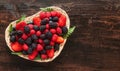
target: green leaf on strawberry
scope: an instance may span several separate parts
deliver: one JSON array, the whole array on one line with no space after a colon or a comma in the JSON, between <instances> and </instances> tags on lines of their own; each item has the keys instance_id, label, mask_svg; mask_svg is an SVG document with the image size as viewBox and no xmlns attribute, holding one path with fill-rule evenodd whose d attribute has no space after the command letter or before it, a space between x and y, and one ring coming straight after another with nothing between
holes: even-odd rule
<instances>
[{"instance_id":1,"label":"green leaf on strawberry","mask_svg":"<svg viewBox=\"0 0 120 71\"><path fill-rule=\"evenodd\" d=\"M70 28L69 29L67 33L68 34L66 34L62 37L66 38L70 36L74 31L76 27L74 26Z\"/></svg>"},{"instance_id":2,"label":"green leaf on strawberry","mask_svg":"<svg viewBox=\"0 0 120 71\"><path fill-rule=\"evenodd\" d=\"M22 52L11 52L11 54L16 55L22 55Z\"/></svg>"},{"instance_id":3,"label":"green leaf on strawberry","mask_svg":"<svg viewBox=\"0 0 120 71\"><path fill-rule=\"evenodd\" d=\"M12 32L13 28L11 23L9 30L9 32Z\"/></svg>"},{"instance_id":4,"label":"green leaf on strawberry","mask_svg":"<svg viewBox=\"0 0 120 71\"><path fill-rule=\"evenodd\" d=\"M40 7L41 11L49 12L53 11L53 9L48 7L46 8L41 8Z\"/></svg>"},{"instance_id":5,"label":"green leaf on strawberry","mask_svg":"<svg viewBox=\"0 0 120 71\"><path fill-rule=\"evenodd\" d=\"M27 15L22 15L22 17L15 22L17 23L21 21L25 20L26 16Z\"/></svg>"}]
</instances>

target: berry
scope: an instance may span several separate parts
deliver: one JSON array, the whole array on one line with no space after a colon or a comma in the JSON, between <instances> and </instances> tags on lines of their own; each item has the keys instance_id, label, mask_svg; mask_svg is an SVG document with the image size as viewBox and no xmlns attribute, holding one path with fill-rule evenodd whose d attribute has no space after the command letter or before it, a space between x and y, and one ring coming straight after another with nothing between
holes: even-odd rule
<instances>
[{"instance_id":1,"label":"berry","mask_svg":"<svg viewBox=\"0 0 120 71\"><path fill-rule=\"evenodd\" d=\"M46 49L45 51L44 49L40 51L40 54L46 54Z\"/></svg>"},{"instance_id":2,"label":"berry","mask_svg":"<svg viewBox=\"0 0 120 71\"><path fill-rule=\"evenodd\" d=\"M59 36L58 35L56 42L59 43L63 43L64 41L63 37Z\"/></svg>"},{"instance_id":3,"label":"berry","mask_svg":"<svg viewBox=\"0 0 120 71\"><path fill-rule=\"evenodd\" d=\"M59 48L60 44L55 44L54 48L55 52L57 50L59 50Z\"/></svg>"},{"instance_id":4,"label":"berry","mask_svg":"<svg viewBox=\"0 0 120 71\"><path fill-rule=\"evenodd\" d=\"M27 51L29 47L28 46L27 44L23 44L23 50Z\"/></svg>"},{"instance_id":5,"label":"berry","mask_svg":"<svg viewBox=\"0 0 120 71\"><path fill-rule=\"evenodd\" d=\"M22 37L23 40L25 40L29 37L25 34L23 34Z\"/></svg>"},{"instance_id":6,"label":"berry","mask_svg":"<svg viewBox=\"0 0 120 71\"><path fill-rule=\"evenodd\" d=\"M43 33L46 33L50 30L47 29L45 29Z\"/></svg>"},{"instance_id":7,"label":"berry","mask_svg":"<svg viewBox=\"0 0 120 71\"><path fill-rule=\"evenodd\" d=\"M37 41L41 44L44 42L42 41L44 40L40 39Z\"/></svg>"},{"instance_id":8,"label":"berry","mask_svg":"<svg viewBox=\"0 0 120 71\"><path fill-rule=\"evenodd\" d=\"M47 55L45 54L41 54L41 59L44 59L42 60L47 59Z\"/></svg>"},{"instance_id":9,"label":"berry","mask_svg":"<svg viewBox=\"0 0 120 71\"><path fill-rule=\"evenodd\" d=\"M56 16L57 12L56 14L56 11L52 11L51 14L52 17Z\"/></svg>"},{"instance_id":10,"label":"berry","mask_svg":"<svg viewBox=\"0 0 120 71\"><path fill-rule=\"evenodd\" d=\"M48 32L45 33L47 34L45 34L48 39L52 38L52 34L49 30Z\"/></svg>"},{"instance_id":11,"label":"berry","mask_svg":"<svg viewBox=\"0 0 120 71\"><path fill-rule=\"evenodd\" d=\"M57 13L56 16L59 17L62 15L60 12L55 12Z\"/></svg>"},{"instance_id":12,"label":"berry","mask_svg":"<svg viewBox=\"0 0 120 71\"><path fill-rule=\"evenodd\" d=\"M52 41L55 42L56 42L58 35L54 34L52 37Z\"/></svg>"},{"instance_id":13,"label":"berry","mask_svg":"<svg viewBox=\"0 0 120 71\"><path fill-rule=\"evenodd\" d=\"M49 22L50 29L51 28L56 28L58 26L56 22Z\"/></svg>"},{"instance_id":14,"label":"berry","mask_svg":"<svg viewBox=\"0 0 120 71\"><path fill-rule=\"evenodd\" d=\"M20 30L23 31L24 30L24 26L26 26L26 22L22 21L16 24L16 30Z\"/></svg>"},{"instance_id":15,"label":"berry","mask_svg":"<svg viewBox=\"0 0 120 71\"><path fill-rule=\"evenodd\" d=\"M54 19L51 17L49 17L49 21L52 21Z\"/></svg>"},{"instance_id":16,"label":"berry","mask_svg":"<svg viewBox=\"0 0 120 71\"><path fill-rule=\"evenodd\" d=\"M62 15L61 15L59 19L58 23L60 27L64 27L66 24L66 16Z\"/></svg>"},{"instance_id":17,"label":"berry","mask_svg":"<svg viewBox=\"0 0 120 71\"><path fill-rule=\"evenodd\" d=\"M47 28L46 27L45 25L41 25L39 29L41 30L39 31L43 31Z\"/></svg>"},{"instance_id":18,"label":"berry","mask_svg":"<svg viewBox=\"0 0 120 71\"><path fill-rule=\"evenodd\" d=\"M65 34L69 31L68 30L67 27L63 26L65 27L62 27L62 33Z\"/></svg>"},{"instance_id":19,"label":"berry","mask_svg":"<svg viewBox=\"0 0 120 71\"><path fill-rule=\"evenodd\" d=\"M52 46L48 45L44 47L45 50L49 50L52 49Z\"/></svg>"},{"instance_id":20,"label":"berry","mask_svg":"<svg viewBox=\"0 0 120 71\"><path fill-rule=\"evenodd\" d=\"M49 24L46 24L46 29L49 29L50 28Z\"/></svg>"},{"instance_id":21,"label":"berry","mask_svg":"<svg viewBox=\"0 0 120 71\"><path fill-rule=\"evenodd\" d=\"M61 33L62 35L62 31L60 27L57 27L56 30L58 32L56 33L60 35Z\"/></svg>"},{"instance_id":22,"label":"berry","mask_svg":"<svg viewBox=\"0 0 120 71\"><path fill-rule=\"evenodd\" d=\"M51 13L50 12L46 12L46 16L48 19L51 15Z\"/></svg>"},{"instance_id":23,"label":"berry","mask_svg":"<svg viewBox=\"0 0 120 71\"><path fill-rule=\"evenodd\" d=\"M29 26L25 26L24 28L24 32L27 34L30 33L30 29Z\"/></svg>"},{"instance_id":24,"label":"berry","mask_svg":"<svg viewBox=\"0 0 120 71\"><path fill-rule=\"evenodd\" d=\"M38 32L37 30L36 35L38 38L41 34L41 32L39 31Z\"/></svg>"},{"instance_id":25,"label":"berry","mask_svg":"<svg viewBox=\"0 0 120 71\"><path fill-rule=\"evenodd\" d=\"M46 18L42 20L41 21L41 25L45 25L50 21Z\"/></svg>"},{"instance_id":26,"label":"berry","mask_svg":"<svg viewBox=\"0 0 120 71\"><path fill-rule=\"evenodd\" d=\"M58 22L59 18L58 20L58 17L53 17L52 21L54 22Z\"/></svg>"},{"instance_id":27,"label":"berry","mask_svg":"<svg viewBox=\"0 0 120 71\"><path fill-rule=\"evenodd\" d=\"M35 58L38 54L39 53L35 50L30 54L29 53L28 57L30 60L34 60Z\"/></svg>"},{"instance_id":28,"label":"berry","mask_svg":"<svg viewBox=\"0 0 120 71\"><path fill-rule=\"evenodd\" d=\"M55 44L52 40L50 43L51 46L54 46Z\"/></svg>"},{"instance_id":29,"label":"berry","mask_svg":"<svg viewBox=\"0 0 120 71\"><path fill-rule=\"evenodd\" d=\"M17 31L17 36L22 36L23 32L20 30Z\"/></svg>"},{"instance_id":30,"label":"berry","mask_svg":"<svg viewBox=\"0 0 120 71\"><path fill-rule=\"evenodd\" d=\"M41 39L45 39L46 38L45 34L41 34L40 37Z\"/></svg>"},{"instance_id":31,"label":"berry","mask_svg":"<svg viewBox=\"0 0 120 71\"><path fill-rule=\"evenodd\" d=\"M56 32L56 30L54 29L50 29L50 32L53 34L57 33Z\"/></svg>"},{"instance_id":32,"label":"berry","mask_svg":"<svg viewBox=\"0 0 120 71\"><path fill-rule=\"evenodd\" d=\"M10 36L10 42L15 42L16 41L16 37L14 36Z\"/></svg>"},{"instance_id":33,"label":"berry","mask_svg":"<svg viewBox=\"0 0 120 71\"><path fill-rule=\"evenodd\" d=\"M13 31L16 31L16 29L17 28L13 27Z\"/></svg>"},{"instance_id":34,"label":"berry","mask_svg":"<svg viewBox=\"0 0 120 71\"><path fill-rule=\"evenodd\" d=\"M40 12L40 19L42 19L46 17L46 13L44 12Z\"/></svg>"},{"instance_id":35,"label":"berry","mask_svg":"<svg viewBox=\"0 0 120 71\"><path fill-rule=\"evenodd\" d=\"M32 40L37 40L38 38L34 33L31 37Z\"/></svg>"},{"instance_id":36,"label":"berry","mask_svg":"<svg viewBox=\"0 0 120 71\"><path fill-rule=\"evenodd\" d=\"M50 44L50 40L47 39L43 40L43 41L45 45L49 45Z\"/></svg>"},{"instance_id":37,"label":"berry","mask_svg":"<svg viewBox=\"0 0 120 71\"><path fill-rule=\"evenodd\" d=\"M10 31L10 36L16 35L16 31L12 31L11 33Z\"/></svg>"},{"instance_id":38,"label":"berry","mask_svg":"<svg viewBox=\"0 0 120 71\"><path fill-rule=\"evenodd\" d=\"M36 43L32 43L32 45L31 45L33 49L37 47L37 44Z\"/></svg>"},{"instance_id":39,"label":"berry","mask_svg":"<svg viewBox=\"0 0 120 71\"><path fill-rule=\"evenodd\" d=\"M35 30L32 29L30 32L31 36L33 34L35 34Z\"/></svg>"},{"instance_id":40,"label":"berry","mask_svg":"<svg viewBox=\"0 0 120 71\"><path fill-rule=\"evenodd\" d=\"M41 19L38 17L34 17L33 19L34 25L40 26Z\"/></svg>"},{"instance_id":41,"label":"berry","mask_svg":"<svg viewBox=\"0 0 120 71\"><path fill-rule=\"evenodd\" d=\"M17 52L22 51L22 45L21 45L17 42L15 42L11 44L11 47L13 51Z\"/></svg>"},{"instance_id":42,"label":"berry","mask_svg":"<svg viewBox=\"0 0 120 71\"><path fill-rule=\"evenodd\" d=\"M31 24L28 25L30 29L31 31L33 29L33 25Z\"/></svg>"},{"instance_id":43,"label":"berry","mask_svg":"<svg viewBox=\"0 0 120 71\"><path fill-rule=\"evenodd\" d=\"M54 55L54 49L53 48L49 50L47 50L47 54L49 58L52 58Z\"/></svg>"},{"instance_id":44,"label":"berry","mask_svg":"<svg viewBox=\"0 0 120 71\"><path fill-rule=\"evenodd\" d=\"M34 51L33 50L32 48L28 48L27 53L30 54Z\"/></svg>"},{"instance_id":45,"label":"berry","mask_svg":"<svg viewBox=\"0 0 120 71\"><path fill-rule=\"evenodd\" d=\"M33 28L36 32L37 31L39 30L39 27L36 25L34 25Z\"/></svg>"},{"instance_id":46,"label":"berry","mask_svg":"<svg viewBox=\"0 0 120 71\"><path fill-rule=\"evenodd\" d=\"M43 50L43 46L39 44L37 44L37 51L39 51Z\"/></svg>"},{"instance_id":47,"label":"berry","mask_svg":"<svg viewBox=\"0 0 120 71\"><path fill-rule=\"evenodd\" d=\"M25 52L23 49L22 53L23 55L27 55L28 54L26 50Z\"/></svg>"},{"instance_id":48,"label":"berry","mask_svg":"<svg viewBox=\"0 0 120 71\"><path fill-rule=\"evenodd\" d=\"M25 43L28 45L30 45L32 43L32 39L30 37L26 39Z\"/></svg>"},{"instance_id":49,"label":"berry","mask_svg":"<svg viewBox=\"0 0 120 71\"><path fill-rule=\"evenodd\" d=\"M19 38L18 41L20 44L24 44L24 40L21 38Z\"/></svg>"}]
</instances>

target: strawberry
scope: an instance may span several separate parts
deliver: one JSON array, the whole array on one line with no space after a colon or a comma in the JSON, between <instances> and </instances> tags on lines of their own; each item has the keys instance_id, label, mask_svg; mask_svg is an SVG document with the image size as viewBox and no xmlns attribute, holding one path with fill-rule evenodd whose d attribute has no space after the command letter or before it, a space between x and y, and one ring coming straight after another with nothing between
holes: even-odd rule
<instances>
[{"instance_id":1,"label":"strawberry","mask_svg":"<svg viewBox=\"0 0 120 71\"><path fill-rule=\"evenodd\" d=\"M50 43L51 46L54 46L55 44L52 40Z\"/></svg>"},{"instance_id":2,"label":"strawberry","mask_svg":"<svg viewBox=\"0 0 120 71\"><path fill-rule=\"evenodd\" d=\"M44 59L42 60L47 59L47 55L45 54L41 54L41 59Z\"/></svg>"},{"instance_id":3,"label":"strawberry","mask_svg":"<svg viewBox=\"0 0 120 71\"><path fill-rule=\"evenodd\" d=\"M46 17L46 12L40 12L40 19L42 19Z\"/></svg>"},{"instance_id":4,"label":"strawberry","mask_svg":"<svg viewBox=\"0 0 120 71\"><path fill-rule=\"evenodd\" d=\"M47 50L47 54L49 58L52 58L54 55L54 48L53 48L49 50Z\"/></svg>"},{"instance_id":5,"label":"strawberry","mask_svg":"<svg viewBox=\"0 0 120 71\"><path fill-rule=\"evenodd\" d=\"M60 27L58 27L56 28L57 34L62 34L62 31Z\"/></svg>"},{"instance_id":6,"label":"strawberry","mask_svg":"<svg viewBox=\"0 0 120 71\"><path fill-rule=\"evenodd\" d=\"M28 46L27 44L23 44L23 50L27 51L29 47Z\"/></svg>"},{"instance_id":7,"label":"strawberry","mask_svg":"<svg viewBox=\"0 0 120 71\"><path fill-rule=\"evenodd\" d=\"M22 39L26 40L28 37L26 34L23 34L22 37Z\"/></svg>"},{"instance_id":8,"label":"strawberry","mask_svg":"<svg viewBox=\"0 0 120 71\"><path fill-rule=\"evenodd\" d=\"M28 57L30 60L34 60L35 58L38 54L37 50L34 50L30 55L29 53Z\"/></svg>"},{"instance_id":9,"label":"strawberry","mask_svg":"<svg viewBox=\"0 0 120 71\"><path fill-rule=\"evenodd\" d=\"M28 25L31 30L33 29L33 25L31 24Z\"/></svg>"},{"instance_id":10,"label":"strawberry","mask_svg":"<svg viewBox=\"0 0 120 71\"><path fill-rule=\"evenodd\" d=\"M39 44L37 46L37 51L39 51L43 50L43 46Z\"/></svg>"},{"instance_id":11,"label":"strawberry","mask_svg":"<svg viewBox=\"0 0 120 71\"><path fill-rule=\"evenodd\" d=\"M34 25L40 26L41 19L38 17L34 17L33 19Z\"/></svg>"},{"instance_id":12,"label":"strawberry","mask_svg":"<svg viewBox=\"0 0 120 71\"><path fill-rule=\"evenodd\" d=\"M36 33L36 36L38 36L38 38L41 34L40 30L39 32L38 30Z\"/></svg>"},{"instance_id":13,"label":"strawberry","mask_svg":"<svg viewBox=\"0 0 120 71\"><path fill-rule=\"evenodd\" d=\"M52 41L55 42L56 42L58 35L54 34L52 37Z\"/></svg>"},{"instance_id":14,"label":"strawberry","mask_svg":"<svg viewBox=\"0 0 120 71\"><path fill-rule=\"evenodd\" d=\"M57 33L56 32L56 30L54 29L50 29L50 32L53 34Z\"/></svg>"},{"instance_id":15,"label":"strawberry","mask_svg":"<svg viewBox=\"0 0 120 71\"><path fill-rule=\"evenodd\" d=\"M32 29L30 32L31 35L36 33L35 30Z\"/></svg>"},{"instance_id":16,"label":"strawberry","mask_svg":"<svg viewBox=\"0 0 120 71\"><path fill-rule=\"evenodd\" d=\"M55 17L57 14L57 12L56 11L52 11L51 14L51 16Z\"/></svg>"},{"instance_id":17,"label":"strawberry","mask_svg":"<svg viewBox=\"0 0 120 71\"><path fill-rule=\"evenodd\" d=\"M63 15L61 15L59 19L58 23L60 27L64 27L66 24L66 17Z\"/></svg>"},{"instance_id":18,"label":"strawberry","mask_svg":"<svg viewBox=\"0 0 120 71\"><path fill-rule=\"evenodd\" d=\"M51 13L50 12L46 12L46 16L48 19L51 15Z\"/></svg>"},{"instance_id":19,"label":"strawberry","mask_svg":"<svg viewBox=\"0 0 120 71\"><path fill-rule=\"evenodd\" d=\"M16 24L16 30L19 30L24 31L24 26L26 26L26 22L22 21Z\"/></svg>"},{"instance_id":20,"label":"strawberry","mask_svg":"<svg viewBox=\"0 0 120 71\"><path fill-rule=\"evenodd\" d=\"M63 43L64 41L63 37L59 36L58 35L56 42L59 43Z\"/></svg>"},{"instance_id":21,"label":"strawberry","mask_svg":"<svg viewBox=\"0 0 120 71\"><path fill-rule=\"evenodd\" d=\"M56 16L59 17L62 15L60 12L55 12L57 13Z\"/></svg>"},{"instance_id":22,"label":"strawberry","mask_svg":"<svg viewBox=\"0 0 120 71\"><path fill-rule=\"evenodd\" d=\"M17 52L22 51L22 45L21 45L17 42L15 42L11 44L11 47L13 51Z\"/></svg>"}]
</instances>

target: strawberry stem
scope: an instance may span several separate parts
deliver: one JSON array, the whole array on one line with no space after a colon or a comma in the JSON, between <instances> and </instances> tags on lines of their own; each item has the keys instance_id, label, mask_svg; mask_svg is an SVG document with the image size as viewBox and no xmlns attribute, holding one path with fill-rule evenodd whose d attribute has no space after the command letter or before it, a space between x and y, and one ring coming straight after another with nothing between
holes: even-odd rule
<instances>
[{"instance_id":1,"label":"strawberry stem","mask_svg":"<svg viewBox=\"0 0 120 71\"><path fill-rule=\"evenodd\" d=\"M20 22L24 20L25 20L26 16L25 14L23 15L22 16L22 17L16 21L16 23Z\"/></svg>"}]
</instances>

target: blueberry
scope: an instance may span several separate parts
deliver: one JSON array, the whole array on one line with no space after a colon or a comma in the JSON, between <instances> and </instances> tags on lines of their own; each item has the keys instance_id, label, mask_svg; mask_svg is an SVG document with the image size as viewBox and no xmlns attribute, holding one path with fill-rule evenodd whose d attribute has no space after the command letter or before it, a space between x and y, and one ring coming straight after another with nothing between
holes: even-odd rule
<instances>
[{"instance_id":1,"label":"blueberry","mask_svg":"<svg viewBox=\"0 0 120 71\"><path fill-rule=\"evenodd\" d=\"M56 50L60 50L59 49L60 44L55 44L54 48L56 52Z\"/></svg>"},{"instance_id":2,"label":"blueberry","mask_svg":"<svg viewBox=\"0 0 120 71\"><path fill-rule=\"evenodd\" d=\"M34 34L31 36L32 40L37 40L39 38Z\"/></svg>"},{"instance_id":3,"label":"blueberry","mask_svg":"<svg viewBox=\"0 0 120 71\"><path fill-rule=\"evenodd\" d=\"M45 34L48 39L52 38L52 34L49 30L48 32L45 33L47 34Z\"/></svg>"},{"instance_id":4,"label":"blueberry","mask_svg":"<svg viewBox=\"0 0 120 71\"><path fill-rule=\"evenodd\" d=\"M36 43L32 43L32 45L31 45L33 49L37 47L37 44Z\"/></svg>"},{"instance_id":5,"label":"blueberry","mask_svg":"<svg viewBox=\"0 0 120 71\"><path fill-rule=\"evenodd\" d=\"M33 27L35 31L38 31L39 29L40 28L36 25L33 26Z\"/></svg>"},{"instance_id":6,"label":"blueberry","mask_svg":"<svg viewBox=\"0 0 120 71\"><path fill-rule=\"evenodd\" d=\"M45 45L49 45L50 44L50 40L47 39L43 40L43 41Z\"/></svg>"},{"instance_id":7,"label":"blueberry","mask_svg":"<svg viewBox=\"0 0 120 71\"><path fill-rule=\"evenodd\" d=\"M46 19L44 19L41 21L41 25L45 25L49 22L48 19L44 18Z\"/></svg>"},{"instance_id":8,"label":"blueberry","mask_svg":"<svg viewBox=\"0 0 120 71\"><path fill-rule=\"evenodd\" d=\"M30 54L34 51L33 50L32 48L28 48L27 53Z\"/></svg>"},{"instance_id":9,"label":"blueberry","mask_svg":"<svg viewBox=\"0 0 120 71\"><path fill-rule=\"evenodd\" d=\"M27 55L29 53L26 51L22 51L23 56L24 55Z\"/></svg>"},{"instance_id":10,"label":"blueberry","mask_svg":"<svg viewBox=\"0 0 120 71\"><path fill-rule=\"evenodd\" d=\"M28 45L30 45L32 43L32 39L30 37L26 39L25 43Z\"/></svg>"},{"instance_id":11,"label":"blueberry","mask_svg":"<svg viewBox=\"0 0 120 71\"><path fill-rule=\"evenodd\" d=\"M49 20L52 21L54 19L51 17L49 17Z\"/></svg>"},{"instance_id":12,"label":"blueberry","mask_svg":"<svg viewBox=\"0 0 120 71\"><path fill-rule=\"evenodd\" d=\"M24 32L27 34L30 33L30 29L29 26L25 26L24 28Z\"/></svg>"},{"instance_id":13,"label":"blueberry","mask_svg":"<svg viewBox=\"0 0 120 71\"><path fill-rule=\"evenodd\" d=\"M48 45L49 46L45 46L44 49L47 50L52 49L52 46Z\"/></svg>"},{"instance_id":14,"label":"blueberry","mask_svg":"<svg viewBox=\"0 0 120 71\"><path fill-rule=\"evenodd\" d=\"M41 39L45 39L46 38L45 34L41 34L40 37Z\"/></svg>"},{"instance_id":15,"label":"blueberry","mask_svg":"<svg viewBox=\"0 0 120 71\"><path fill-rule=\"evenodd\" d=\"M16 29L17 28L13 27L13 31L16 31Z\"/></svg>"},{"instance_id":16,"label":"blueberry","mask_svg":"<svg viewBox=\"0 0 120 71\"><path fill-rule=\"evenodd\" d=\"M10 36L10 42L15 42L16 41L16 37L14 36Z\"/></svg>"},{"instance_id":17,"label":"blueberry","mask_svg":"<svg viewBox=\"0 0 120 71\"><path fill-rule=\"evenodd\" d=\"M58 22L59 18L58 20L58 17L53 17L53 19L51 19L55 22Z\"/></svg>"},{"instance_id":18,"label":"blueberry","mask_svg":"<svg viewBox=\"0 0 120 71\"><path fill-rule=\"evenodd\" d=\"M19 38L18 41L20 44L24 44L24 40L21 38Z\"/></svg>"},{"instance_id":19,"label":"blueberry","mask_svg":"<svg viewBox=\"0 0 120 71\"><path fill-rule=\"evenodd\" d=\"M44 49L39 52L41 54L45 54L46 53L46 49L45 51Z\"/></svg>"},{"instance_id":20,"label":"blueberry","mask_svg":"<svg viewBox=\"0 0 120 71\"><path fill-rule=\"evenodd\" d=\"M17 31L17 36L22 36L23 32L20 30Z\"/></svg>"},{"instance_id":21,"label":"blueberry","mask_svg":"<svg viewBox=\"0 0 120 71\"><path fill-rule=\"evenodd\" d=\"M51 28L56 28L57 27L57 23L55 22L49 22L50 29Z\"/></svg>"},{"instance_id":22,"label":"blueberry","mask_svg":"<svg viewBox=\"0 0 120 71\"><path fill-rule=\"evenodd\" d=\"M40 31L44 31L46 28L46 26L45 25L41 25L39 29Z\"/></svg>"},{"instance_id":23,"label":"blueberry","mask_svg":"<svg viewBox=\"0 0 120 71\"><path fill-rule=\"evenodd\" d=\"M62 33L65 34L69 31L68 30L67 27L62 27Z\"/></svg>"},{"instance_id":24,"label":"blueberry","mask_svg":"<svg viewBox=\"0 0 120 71\"><path fill-rule=\"evenodd\" d=\"M10 31L10 36L14 36L13 35L15 36L16 35L16 31L12 31L11 33Z\"/></svg>"}]
</instances>

